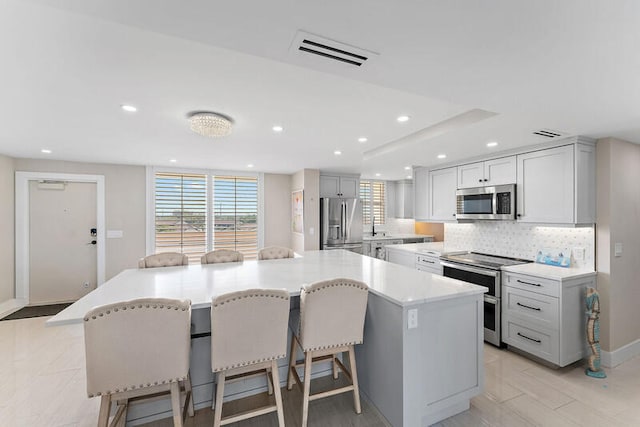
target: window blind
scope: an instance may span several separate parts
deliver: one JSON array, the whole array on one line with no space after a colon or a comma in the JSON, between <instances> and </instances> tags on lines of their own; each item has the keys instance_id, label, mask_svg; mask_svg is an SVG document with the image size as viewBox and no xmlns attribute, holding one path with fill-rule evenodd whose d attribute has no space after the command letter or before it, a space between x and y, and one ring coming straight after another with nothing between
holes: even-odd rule
<instances>
[{"instance_id":1,"label":"window blind","mask_svg":"<svg viewBox=\"0 0 640 427\"><path fill-rule=\"evenodd\" d=\"M213 219L213 249L225 249L236 250L242 253L246 259L257 259L258 243L258 182L256 177L225 176L213 176L213 199L212 203Z\"/></svg>"},{"instance_id":2,"label":"window blind","mask_svg":"<svg viewBox=\"0 0 640 427\"><path fill-rule=\"evenodd\" d=\"M207 183L207 176L195 174L157 173L155 177L155 239L156 253L169 252L178 252L186 254L192 262L200 262L200 256L206 252L206 243Z\"/></svg>"},{"instance_id":3,"label":"window blind","mask_svg":"<svg viewBox=\"0 0 640 427\"><path fill-rule=\"evenodd\" d=\"M360 180L360 195L363 212L363 224L370 225L374 216L376 225L385 223L385 183L381 181L374 181Z\"/></svg>"}]
</instances>

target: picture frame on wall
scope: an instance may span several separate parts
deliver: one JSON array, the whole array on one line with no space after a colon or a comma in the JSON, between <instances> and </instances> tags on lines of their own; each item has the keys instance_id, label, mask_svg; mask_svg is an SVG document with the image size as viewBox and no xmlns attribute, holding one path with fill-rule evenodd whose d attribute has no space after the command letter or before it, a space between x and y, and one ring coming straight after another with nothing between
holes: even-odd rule
<instances>
[{"instance_id":1,"label":"picture frame on wall","mask_svg":"<svg viewBox=\"0 0 640 427\"><path fill-rule=\"evenodd\" d=\"M292 192L291 204L292 210L292 232L300 234L303 234L304 230L303 225L303 213L304 203L303 190L296 190Z\"/></svg>"}]
</instances>

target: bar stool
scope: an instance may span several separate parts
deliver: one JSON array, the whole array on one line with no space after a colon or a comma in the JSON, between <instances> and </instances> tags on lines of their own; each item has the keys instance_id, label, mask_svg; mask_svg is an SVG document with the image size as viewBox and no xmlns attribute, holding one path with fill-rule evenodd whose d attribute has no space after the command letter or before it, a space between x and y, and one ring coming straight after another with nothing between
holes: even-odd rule
<instances>
[{"instance_id":1,"label":"bar stool","mask_svg":"<svg viewBox=\"0 0 640 427\"><path fill-rule=\"evenodd\" d=\"M291 346L287 384L287 389L291 390L294 380L303 391L302 427L307 427L309 401L349 391L353 391L355 413L361 413L361 408L354 350L354 345L363 343L363 331L369 287L364 283L350 279L341 278L331 280L317 282L310 285L304 285L301 290L300 301L300 309L291 311L289 324L293 335ZM332 360L333 378L338 379L338 368L351 380L351 385L310 395L311 363ZM349 371L338 358L339 354L346 351L349 355L350 369ZM304 360L296 363L296 342L304 354ZM304 366L304 384L302 384L296 369Z\"/></svg>"},{"instance_id":2,"label":"bar stool","mask_svg":"<svg viewBox=\"0 0 640 427\"><path fill-rule=\"evenodd\" d=\"M96 307L88 312L84 317L87 387L88 398L101 396L98 427L107 427L112 401L118 405L112 425L124 424L129 402L149 397L156 397L160 393L170 393L172 406L174 426L183 426L184 410L193 416L194 410L189 370L191 302L187 300L144 298ZM181 411L181 392L185 394L184 407Z\"/></svg>"},{"instance_id":3,"label":"bar stool","mask_svg":"<svg viewBox=\"0 0 640 427\"><path fill-rule=\"evenodd\" d=\"M138 268L142 269L145 268L150 268L165 267L186 265L190 264L187 255L181 253L173 252L168 252L166 253L162 253L151 255L145 257L140 259L138 263Z\"/></svg>"},{"instance_id":4,"label":"bar stool","mask_svg":"<svg viewBox=\"0 0 640 427\"><path fill-rule=\"evenodd\" d=\"M289 258L294 258L294 251L290 248L275 246L269 246L271 247L266 247L258 251L258 260L282 259Z\"/></svg>"},{"instance_id":5,"label":"bar stool","mask_svg":"<svg viewBox=\"0 0 640 427\"><path fill-rule=\"evenodd\" d=\"M286 357L287 339L287 325L290 305L288 292L284 290L268 289L251 289L217 296L212 300L211 315L211 361L212 371L217 374L217 386L215 394L214 427L220 426L276 411L280 427L284 427L284 419L277 360ZM275 405L270 405L243 413L222 418L222 411L225 382L240 380L266 374L269 394L275 394Z\"/></svg>"},{"instance_id":6,"label":"bar stool","mask_svg":"<svg viewBox=\"0 0 640 427\"><path fill-rule=\"evenodd\" d=\"M201 264L212 264L221 263L238 262L242 262L244 258L243 254L237 251L230 250L224 249L218 249L207 253L201 257Z\"/></svg>"}]
</instances>

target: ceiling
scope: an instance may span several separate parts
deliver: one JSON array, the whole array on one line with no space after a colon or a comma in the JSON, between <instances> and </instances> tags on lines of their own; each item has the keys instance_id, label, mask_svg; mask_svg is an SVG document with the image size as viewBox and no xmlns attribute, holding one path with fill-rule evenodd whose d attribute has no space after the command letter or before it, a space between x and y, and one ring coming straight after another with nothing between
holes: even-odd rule
<instances>
[{"instance_id":1,"label":"ceiling","mask_svg":"<svg viewBox=\"0 0 640 427\"><path fill-rule=\"evenodd\" d=\"M254 170L288 174L307 167L337 172L360 172L369 178L379 173L381 179L402 179L407 165L429 166L546 141L531 132L544 127L567 135L612 136L640 143L640 1L541 0L534 2L507 0L467 1L305 1L233 2L149 0L4 0L0 5L0 50L4 55L0 76L3 86L0 101L0 153L17 157L240 170ZM367 65L355 67L289 51L291 43L299 29L378 53ZM206 139L190 132L186 115L193 110L211 110L233 117L234 133L222 139ZM476 108L494 113L476 121L452 120ZM137 113L122 112L121 104L136 105ZM394 120L403 113L412 118L404 124ZM280 134L270 130L275 123L285 127ZM486 148L488 141L498 141L498 148ZM357 141L361 135L369 138L365 144Z\"/></svg>"}]
</instances>

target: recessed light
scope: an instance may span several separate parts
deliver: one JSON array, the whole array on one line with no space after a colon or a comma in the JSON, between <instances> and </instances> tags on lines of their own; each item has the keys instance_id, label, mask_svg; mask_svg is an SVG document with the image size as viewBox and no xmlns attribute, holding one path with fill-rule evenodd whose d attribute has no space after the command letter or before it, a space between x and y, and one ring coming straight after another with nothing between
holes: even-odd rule
<instances>
[{"instance_id":1,"label":"recessed light","mask_svg":"<svg viewBox=\"0 0 640 427\"><path fill-rule=\"evenodd\" d=\"M247 166L248 168L252 168L255 166L252 164L248 164Z\"/></svg>"},{"instance_id":2,"label":"recessed light","mask_svg":"<svg viewBox=\"0 0 640 427\"><path fill-rule=\"evenodd\" d=\"M487 147L494 147L498 145L498 142L493 141L486 143Z\"/></svg>"},{"instance_id":3,"label":"recessed light","mask_svg":"<svg viewBox=\"0 0 640 427\"><path fill-rule=\"evenodd\" d=\"M411 167L410 166L406 166L405 165L404 170L411 170Z\"/></svg>"},{"instance_id":4,"label":"recessed light","mask_svg":"<svg viewBox=\"0 0 640 427\"><path fill-rule=\"evenodd\" d=\"M446 154L440 154L436 157L439 159L443 159L447 157Z\"/></svg>"},{"instance_id":5,"label":"recessed light","mask_svg":"<svg viewBox=\"0 0 640 427\"><path fill-rule=\"evenodd\" d=\"M400 122L407 122L410 118L410 117L406 115L402 115L398 117L397 116L397 121Z\"/></svg>"},{"instance_id":6,"label":"recessed light","mask_svg":"<svg viewBox=\"0 0 640 427\"><path fill-rule=\"evenodd\" d=\"M406 178L407 179L412 179L412 176L411 175L407 175Z\"/></svg>"},{"instance_id":7,"label":"recessed light","mask_svg":"<svg viewBox=\"0 0 640 427\"><path fill-rule=\"evenodd\" d=\"M272 128L273 131L276 132L282 132L284 128L282 126L278 125L274 125Z\"/></svg>"},{"instance_id":8,"label":"recessed light","mask_svg":"<svg viewBox=\"0 0 640 427\"><path fill-rule=\"evenodd\" d=\"M358 142L363 143L367 142L369 140L365 137L360 137L359 139L358 137Z\"/></svg>"},{"instance_id":9,"label":"recessed light","mask_svg":"<svg viewBox=\"0 0 640 427\"><path fill-rule=\"evenodd\" d=\"M380 177L382 175L380 173L376 173L375 175L376 177Z\"/></svg>"},{"instance_id":10,"label":"recessed light","mask_svg":"<svg viewBox=\"0 0 640 427\"><path fill-rule=\"evenodd\" d=\"M334 151L334 155L340 155L343 153L339 150L335 150L337 151Z\"/></svg>"},{"instance_id":11,"label":"recessed light","mask_svg":"<svg viewBox=\"0 0 640 427\"><path fill-rule=\"evenodd\" d=\"M49 154L53 152L49 149L41 149L41 152L47 154Z\"/></svg>"},{"instance_id":12,"label":"recessed light","mask_svg":"<svg viewBox=\"0 0 640 427\"><path fill-rule=\"evenodd\" d=\"M175 159L170 159L169 161L172 163L176 163L178 161Z\"/></svg>"},{"instance_id":13,"label":"recessed light","mask_svg":"<svg viewBox=\"0 0 640 427\"><path fill-rule=\"evenodd\" d=\"M124 111L129 112L136 112L137 110L136 106L122 104L121 107Z\"/></svg>"}]
</instances>

